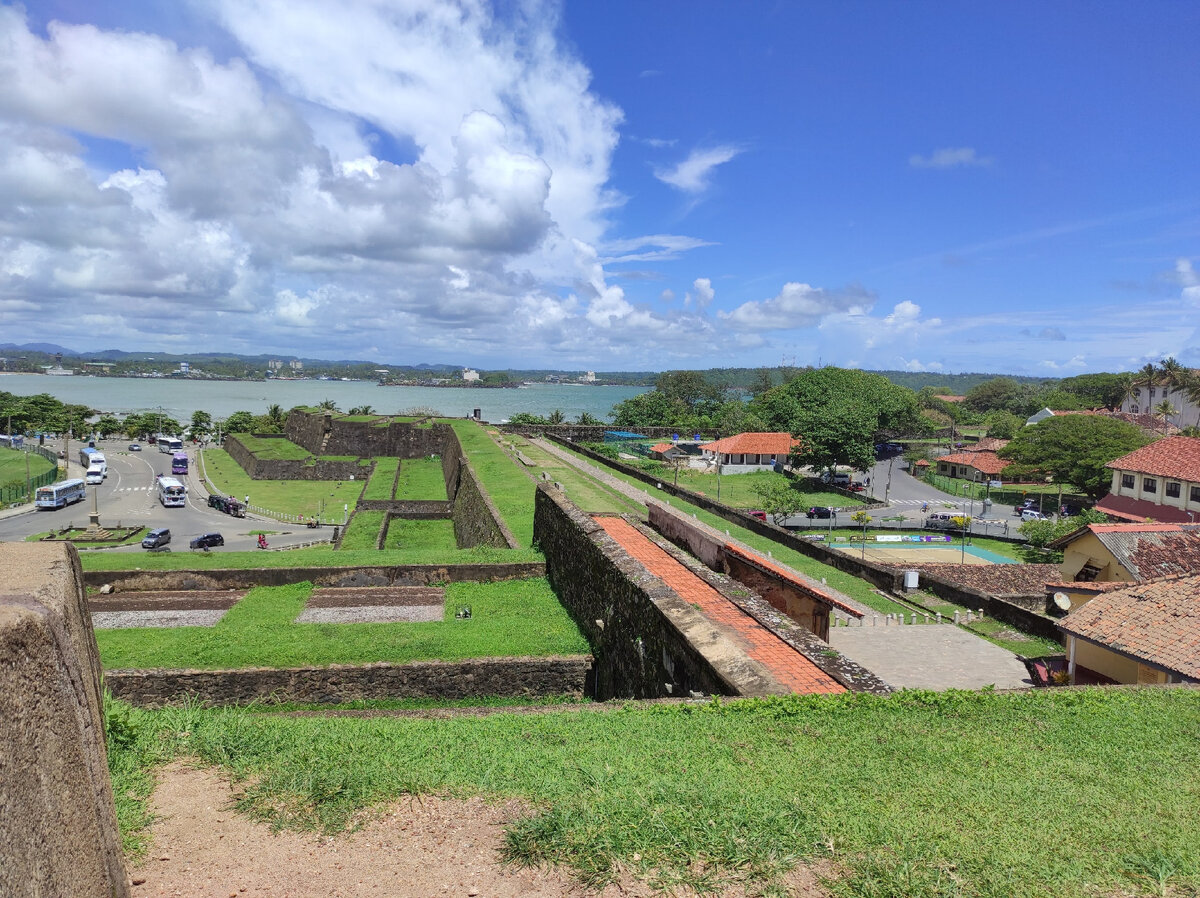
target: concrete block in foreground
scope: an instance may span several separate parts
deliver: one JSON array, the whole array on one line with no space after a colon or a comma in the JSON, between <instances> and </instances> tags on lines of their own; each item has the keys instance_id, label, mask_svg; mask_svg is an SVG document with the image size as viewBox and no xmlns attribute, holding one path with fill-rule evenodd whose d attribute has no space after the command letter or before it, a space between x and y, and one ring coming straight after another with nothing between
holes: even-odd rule
<instances>
[{"instance_id":1,"label":"concrete block in foreground","mask_svg":"<svg viewBox=\"0 0 1200 898\"><path fill-rule=\"evenodd\" d=\"M83 592L77 553L70 545L0 544L0 861L0 896L96 896L124 898L129 895L107 764L102 714L99 657Z\"/></svg>"}]
</instances>

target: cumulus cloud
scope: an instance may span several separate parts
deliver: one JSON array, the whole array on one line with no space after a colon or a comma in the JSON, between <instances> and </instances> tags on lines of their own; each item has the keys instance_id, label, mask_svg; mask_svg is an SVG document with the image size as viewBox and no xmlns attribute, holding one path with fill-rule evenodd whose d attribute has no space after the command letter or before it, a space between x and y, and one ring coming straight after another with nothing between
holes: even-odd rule
<instances>
[{"instance_id":1,"label":"cumulus cloud","mask_svg":"<svg viewBox=\"0 0 1200 898\"><path fill-rule=\"evenodd\" d=\"M700 193L708 188L712 175L717 167L731 160L741 153L741 148L729 144L710 148L693 150L686 159L671 168L655 167L654 174L659 180L687 193Z\"/></svg>"},{"instance_id":2,"label":"cumulus cloud","mask_svg":"<svg viewBox=\"0 0 1200 898\"><path fill-rule=\"evenodd\" d=\"M1057 362L1053 360L1044 360L1040 363L1043 368L1055 371L1072 370L1083 370L1086 366L1086 359L1082 354L1078 354L1065 361L1061 362Z\"/></svg>"},{"instance_id":3,"label":"cumulus cloud","mask_svg":"<svg viewBox=\"0 0 1200 898\"><path fill-rule=\"evenodd\" d=\"M1195 271L1190 259L1181 258L1177 260L1175 270L1178 281L1182 288L1181 296L1184 300L1200 307L1200 277Z\"/></svg>"},{"instance_id":4,"label":"cumulus cloud","mask_svg":"<svg viewBox=\"0 0 1200 898\"><path fill-rule=\"evenodd\" d=\"M916 168L923 168L944 169L962 167L985 167L991 165L994 160L989 157L981 157L973 147L949 147L936 150L927 156L914 154L909 157L909 166Z\"/></svg>"},{"instance_id":5,"label":"cumulus cloud","mask_svg":"<svg viewBox=\"0 0 1200 898\"><path fill-rule=\"evenodd\" d=\"M940 372L944 370L943 364L939 362L934 362L922 363L919 359L913 359L903 360L903 370L914 372Z\"/></svg>"},{"instance_id":6,"label":"cumulus cloud","mask_svg":"<svg viewBox=\"0 0 1200 898\"><path fill-rule=\"evenodd\" d=\"M839 313L843 314L864 315L874 303L874 296L860 286L838 291L816 288L804 283L788 282L776 296L766 300L746 302L729 312L718 312L718 317L733 328L751 331L782 330L814 326L829 316Z\"/></svg>"},{"instance_id":7,"label":"cumulus cloud","mask_svg":"<svg viewBox=\"0 0 1200 898\"><path fill-rule=\"evenodd\" d=\"M712 288L710 278L698 278L693 283L693 289L685 294L684 307L692 307L701 312L705 311L712 302L715 296L715 292Z\"/></svg>"}]
</instances>

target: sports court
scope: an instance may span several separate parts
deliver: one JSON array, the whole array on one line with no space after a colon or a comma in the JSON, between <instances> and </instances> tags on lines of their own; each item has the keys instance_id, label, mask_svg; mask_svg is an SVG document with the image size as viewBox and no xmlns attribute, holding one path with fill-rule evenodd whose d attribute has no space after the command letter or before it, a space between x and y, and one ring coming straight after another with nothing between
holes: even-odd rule
<instances>
[{"instance_id":1,"label":"sports court","mask_svg":"<svg viewBox=\"0 0 1200 898\"><path fill-rule=\"evenodd\" d=\"M985 549L968 544L964 548L960 542L949 542L937 537L926 538L935 541L901 541L893 537L887 541L867 541L864 549L862 542L832 542L830 547L845 554L863 557L876 562L890 564L921 563L962 563L976 565L1017 563L1011 559Z\"/></svg>"}]
</instances>

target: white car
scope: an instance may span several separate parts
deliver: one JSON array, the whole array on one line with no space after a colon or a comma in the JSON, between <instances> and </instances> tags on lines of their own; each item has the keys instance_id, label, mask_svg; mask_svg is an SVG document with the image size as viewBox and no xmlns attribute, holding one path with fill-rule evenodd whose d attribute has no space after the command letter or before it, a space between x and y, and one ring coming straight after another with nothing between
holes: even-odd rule
<instances>
[{"instance_id":1,"label":"white car","mask_svg":"<svg viewBox=\"0 0 1200 898\"><path fill-rule=\"evenodd\" d=\"M1024 509L1021 513L1022 522L1026 521L1049 520L1048 516L1034 509Z\"/></svg>"}]
</instances>

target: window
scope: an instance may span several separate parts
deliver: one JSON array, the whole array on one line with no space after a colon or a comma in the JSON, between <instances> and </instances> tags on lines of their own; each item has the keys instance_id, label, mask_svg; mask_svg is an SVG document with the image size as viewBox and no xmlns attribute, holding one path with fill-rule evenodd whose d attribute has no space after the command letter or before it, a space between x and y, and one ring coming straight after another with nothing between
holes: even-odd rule
<instances>
[{"instance_id":1,"label":"window","mask_svg":"<svg viewBox=\"0 0 1200 898\"><path fill-rule=\"evenodd\" d=\"M1082 569L1075 575L1075 582L1092 582L1097 580L1101 573L1101 568L1086 562Z\"/></svg>"},{"instance_id":2,"label":"window","mask_svg":"<svg viewBox=\"0 0 1200 898\"><path fill-rule=\"evenodd\" d=\"M1179 498L1181 494L1181 484L1178 482L1172 482L1170 481L1165 483L1164 492L1166 497L1175 498Z\"/></svg>"},{"instance_id":3,"label":"window","mask_svg":"<svg viewBox=\"0 0 1200 898\"><path fill-rule=\"evenodd\" d=\"M1191 501L1196 502L1200 502L1200 486L1191 486L1190 491L1190 497Z\"/></svg>"},{"instance_id":4,"label":"window","mask_svg":"<svg viewBox=\"0 0 1200 898\"><path fill-rule=\"evenodd\" d=\"M1149 390L1149 398L1152 402L1156 395L1156 388L1151 387Z\"/></svg>"},{"instance_id":5,"label":"window","mask_svg":"<svg viewBox=\"0 0 1200 898\"><path fill-rule=\"evenodd\" d=\"M1131 406L1131 413L1134 414L1139 414L1139 407L1136 403Z\"/></svg>"},{"instance_id":6,"label":"window","mask_svg":"<svg viewBox=\"0 0 1200 898\"><path fill-rule=\"evenodd\" d=\"M1157 488L1157 479L1148 477L1143 479L1143 491L1149 493L1155 493Z\"/></svg>"},{"instance_id":7,"label":"window","mask_svg":"<svg viewBox=\"0 0 1200 898\"><path fill-rule=\"evenodd\" d=\"M1135 489L1135 477L1131 474L1122 474L1121 479L1121 487L1127 489Z\"/></svg>"}]
</instances>

